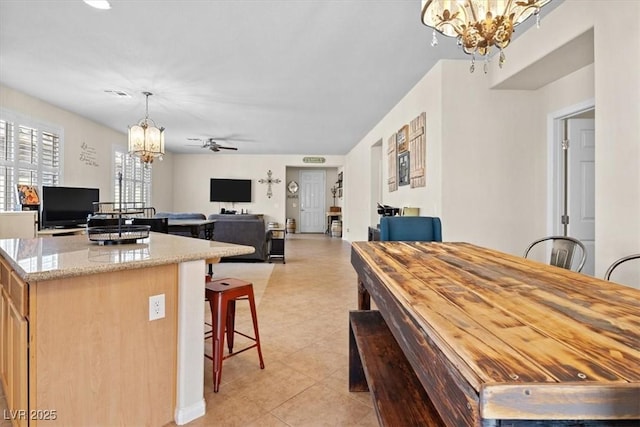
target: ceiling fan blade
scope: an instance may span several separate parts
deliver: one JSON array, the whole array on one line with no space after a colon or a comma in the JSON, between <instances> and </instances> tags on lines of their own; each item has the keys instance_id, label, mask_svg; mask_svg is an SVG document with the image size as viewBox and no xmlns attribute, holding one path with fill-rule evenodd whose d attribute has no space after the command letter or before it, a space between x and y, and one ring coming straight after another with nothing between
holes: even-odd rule
<instances>
[{"instance_id":1,"label":"ceiling fan blade","mask_svg":"<svg viewBox=\"0 0 640 427\"><path fill-rule=\"evenodd\" d=\"M222 146L218 146L219 149L232 150L238 150L238 148L234 147L228 147Z\"/></svg>"},{"instance_id":2,"label":"ceiling fan blade","mask_svg":"<svg viewBox=\"0 0 640 427\"><path fill-rule=\"evenodd\" d=\"M254 138L250 138L237 133L229 133L231 134L224 135L220 135L216 137L213 137L207 138L208 140L221 141L233 141L248 142L252 142L256 140Z\"/></svg>"}]
</instances>

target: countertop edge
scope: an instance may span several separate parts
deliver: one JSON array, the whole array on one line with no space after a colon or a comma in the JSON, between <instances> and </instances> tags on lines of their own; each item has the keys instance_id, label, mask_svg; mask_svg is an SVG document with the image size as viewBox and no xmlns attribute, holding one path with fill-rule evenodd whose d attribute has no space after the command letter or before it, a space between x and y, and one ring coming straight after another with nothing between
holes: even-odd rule
<instances>
[{"instance_id":1,"label":"countertop edge","mask_svg":"<svg viewBox=\"0 0 640 427\"><path fill-rule=\"evenodd\" d=\"M134 269L138 269L185 262L230 256L247 254L247 251L225 251L225 254L207 252L190 254L186 256L167 257L162 259L143 260L117 264L98 264L88 272L86 267L73 268L62 270L53 270L44 272L32 273L26 273L21 267L10 262L12 266L21 279L28 283L62 279L83 276L93 274L113 272Z\"/></svg>"},{"instance_id":2,"label":"countertop edge","mask_svg":"<svg viewBox=\"0 0 640 427\"><path fill-rule=\"evenodd\" d=\"M26 282L31 283L77 277L87 275L153 267L162 265L175 264L186 262L254 253L256 249L251 246L233 244L222 242L217 242L219 246L196 250L192 252L180 252L174 255L169 254L162 257L109 263L97 262L95 264L33 272L28 272L8 253L0 245L0 256L7 262L20 278ZM47 239L60 239L60 237L47 237Z\"/></svg>"}]
</instances>

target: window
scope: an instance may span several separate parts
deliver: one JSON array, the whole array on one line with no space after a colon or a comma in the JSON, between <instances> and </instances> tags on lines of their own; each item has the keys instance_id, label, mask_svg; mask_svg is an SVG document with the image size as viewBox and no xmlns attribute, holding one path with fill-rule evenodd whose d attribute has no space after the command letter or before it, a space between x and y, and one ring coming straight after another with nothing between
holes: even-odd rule
<instances>
[{"instance_id":1,"label":"window","mask_svg":"<svg viewBox=\"0 0 640 427\"><path fill-rule=\"evenodd\" d=\"M62 129L52 125L44 125L36 122L31 118L5 110L0 110L0 211L11 211L19 208L16 191L16 185L21 184L36 186L40 188L44 185L59 185L62 167L61 153L62 143Z\"/></svg>"},{"instance_id":2,"label":"window","mask_svg":"<svg viewBox=\"0 0 640 427\"><path fill-rule=\"evenodd\" d=\"M151 206L151 189L152 179L151 168L145 166L139 158L130 156L128 153L120 151L117 148L114 153L115 162L114 163L114 202L129 202L144 203L144 206ZM122 199L120 199L120 193L119 172L122 172Z\"/></svg>"}]
</instances>

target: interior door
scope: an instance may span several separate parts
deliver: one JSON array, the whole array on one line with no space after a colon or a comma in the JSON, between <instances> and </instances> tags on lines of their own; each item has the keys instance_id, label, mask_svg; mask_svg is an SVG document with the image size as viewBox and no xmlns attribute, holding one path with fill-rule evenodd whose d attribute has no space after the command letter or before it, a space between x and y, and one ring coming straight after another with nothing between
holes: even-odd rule
<instances>
[{"instance_id":1,"label":"interior door","mask_svg":"<svg viewBox=\"0 0 640 427\"><path fill-rule=\"evenodd\" d=\"M325 189L326 175L324 170L311 170L307 171L300 171L300 233L324 233L326 228Z\"/></svg>"},{"instance_id":2,"label":"interior door","mask_svg":"<svg viewBox=\"0 0 640 427\"><path fill-rule=\"evenodd\" d=\"M568 194L569 236L576 238L583 242L587 251L587 260L582 272L591 275L595 274L595 128L594 119L568 119L568 134L570 143L569 147Z\"/></svg>"}]
</instances>

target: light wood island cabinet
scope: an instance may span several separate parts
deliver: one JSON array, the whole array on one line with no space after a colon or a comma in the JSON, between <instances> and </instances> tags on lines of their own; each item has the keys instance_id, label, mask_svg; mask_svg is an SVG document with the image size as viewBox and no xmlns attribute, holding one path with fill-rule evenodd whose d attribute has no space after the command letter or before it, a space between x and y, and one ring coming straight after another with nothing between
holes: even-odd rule
<instances>
[{"instance_id":1,"label":"light wood island cabinet","mask_svg":"<svg viewBox=\"0 0 640 427\"><path fill-rule=\"evenodd\" d=\"M19 426L28 426L27 418L28 408L28 388L27 384L28 372L28 323L25 310L25 301L26 285L10 268L7 262L0 260L0 278L2 286L2 307L0 311L0 336L1 349L0 363L2 367L2 381L8 406L11 411L8 415L15 414L14 419L15 424Z\"/></svg>"},{"instance_id":2,"label":"light wood island cabinet","mask_svg":"<svg viewBox=\"0 0 640 427\"><path fill-rule=\"evenodd\" d=\"M0 323L0 375L9 408L7 414L17 426L77 425L108 426L116 425L161 426L173 421L182 424L204 414L203 374L204 260L251 252L254 248L152 232L150 237L132 245L99 246L89 242L86 236L0 240L0 278L1 282ZM149 321L149 296L165 295L165 318Z\"/></svg>"}]
</instances>

